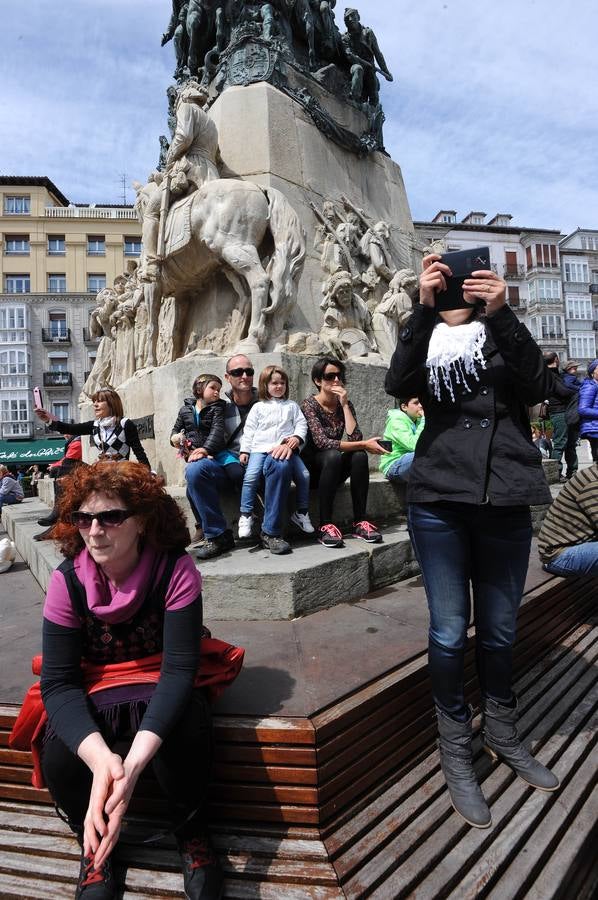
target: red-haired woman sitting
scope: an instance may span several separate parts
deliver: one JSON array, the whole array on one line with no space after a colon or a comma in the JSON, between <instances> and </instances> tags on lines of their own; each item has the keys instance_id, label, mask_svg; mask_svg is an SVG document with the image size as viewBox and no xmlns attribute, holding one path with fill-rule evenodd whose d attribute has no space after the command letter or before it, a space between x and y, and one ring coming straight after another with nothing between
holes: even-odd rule
<instances>
[{"instance_id":1,"label":"red-haired woman sitting","mask_svg":"<svg viewBox=\"0 0 598 900\"><path fill-rule=\"evenodd\" d=\"M41 691L48 718L41 759L43 775L58 808L62 809L83 847L77 899L110 900L117 895L110 859L136 782L149 761L170 808L177 843L183 859L186 896L194 900L220 897L223 877L207 841L203 817L212 750L210 712L203 690L194 688L202 626L201 576L185 550L190 538L180 509L145 465L128 462L105 462L79 469L66 480L59 504L59 519L53 534L67 558L52 575L44 608ZM120 676L106 686L102 680L89 690L89 668L106 665ZM151 657L162 653L161 663L152 668Z\"/></svg>"}]
</instances>

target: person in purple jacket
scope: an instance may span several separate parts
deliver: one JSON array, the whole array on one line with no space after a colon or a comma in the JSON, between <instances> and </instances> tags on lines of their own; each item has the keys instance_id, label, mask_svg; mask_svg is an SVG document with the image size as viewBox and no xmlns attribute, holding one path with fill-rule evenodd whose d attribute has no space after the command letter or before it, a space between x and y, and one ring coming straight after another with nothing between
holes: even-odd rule
<instances>
[{"instance_id":1,"label":"person in purple jacket","mask_svg":"<svg viewBox=\"0 0 598 900\"><path fill-rule=\"evenodd\" d=\"M579 391L578 407L580 420L580 437L587 439L590 445L593 462L598 462L598 359L594 359L588 366L587 372L588 376L583 381Z\"/></svg>"}]
</instances>

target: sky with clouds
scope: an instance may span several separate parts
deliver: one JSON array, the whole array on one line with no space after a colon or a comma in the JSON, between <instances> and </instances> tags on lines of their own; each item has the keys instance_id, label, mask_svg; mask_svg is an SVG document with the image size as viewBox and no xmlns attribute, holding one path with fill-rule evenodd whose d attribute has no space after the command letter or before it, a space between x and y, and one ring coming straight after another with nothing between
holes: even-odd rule
<instances>
[{"instance_id":1,"label":"sky with clouds","mask_svg":"<svg viewBox=\"0 0 598 900\"><path fill-rule=\"evenodd\" d=\"M542 0L353 0L364 23L373 27L394 78L392 85L382 81L382 97L386 115L385 142L390 155L401 165L413 218L428 220L440 209L456 209L459 219L472 210L511 213L515 225L560 229L567 234L577 227L598 228L598 93L595 62L598 13L594 0L574 0L568 5ZM128 203L134 199L130 181L144 178L157 162L158 135L166 131L166 91L174 66L173 45L159 46L171 12L169 0L0 0L3 46L0 63L3 100L0 110L0 173L14 175L48 175L72 202L121 202L121 175L126 174ZM340 26L345 3L338 3L335 15Z\"/></svg>"}]
</instances>

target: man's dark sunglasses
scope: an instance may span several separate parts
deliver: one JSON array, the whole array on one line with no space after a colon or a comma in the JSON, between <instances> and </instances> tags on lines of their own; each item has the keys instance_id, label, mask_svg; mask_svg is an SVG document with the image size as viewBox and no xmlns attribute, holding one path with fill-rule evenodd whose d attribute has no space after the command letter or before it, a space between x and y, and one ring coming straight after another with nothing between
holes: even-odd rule
<instances>
[{"instance_id":1,"label":"man's dark sunglasses","mask_svg":"<svg viewBox=\"0 0 598 900\"><path fill-rule=\"evenodd\" d=\"M343 384L345 380L341 373L337 371L333 372L328 372L323 374L322 379L328 382L331 382L337 379Z\"/></svg>"},{"instance_id":2,"label":"man's dark sunglasses","mask_svg":"<svg viewBox=\"0 0 598 900\"><path fill-rule=\"evenodd\" d=\"M247 368L237 368L230 370L226 373L234 377L240 377L244 374L248 376L254 376L254 368L249 367Z\"/></svg>"},{"instance_id":3,"label":"man's dark sunglasses","mask_svg":"<svg viewBox=\"0 0 598 900\"><path fill-rule=\"evenodd\" d=\"M72 511L69 517L71 524L82 530L86 530L90 528L94 519L98 522L99 526L103 528L109 528L119 526L136 513L130 511L121 509L112 509L94 513L90 513L82 511Z\"/></svg>"}]
</instances>

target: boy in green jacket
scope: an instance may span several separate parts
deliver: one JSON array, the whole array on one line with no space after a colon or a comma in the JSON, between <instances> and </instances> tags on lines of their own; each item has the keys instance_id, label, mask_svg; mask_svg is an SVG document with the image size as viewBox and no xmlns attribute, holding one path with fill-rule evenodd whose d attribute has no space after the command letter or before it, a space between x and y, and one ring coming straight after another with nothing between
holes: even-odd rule
<instances>
[{"instance_id":1,"label":"boy in green jacket","mask_svg":"<svg viewBox=\"0 0 598 900\"><path fill-rule=\"evenodd\" d=\"M382 455L379 468L390 481L407 481L408 473L413 460L415 447L425 424L422 405L417 397L399 400L399 408L388 411L383 439L392 441L392 450Z\"/></svg>"}]
</instances>

